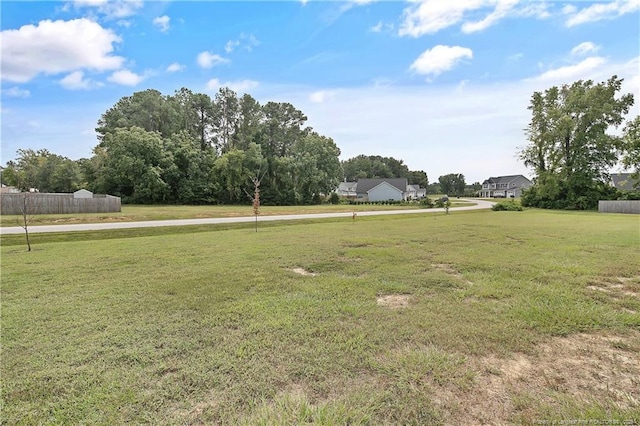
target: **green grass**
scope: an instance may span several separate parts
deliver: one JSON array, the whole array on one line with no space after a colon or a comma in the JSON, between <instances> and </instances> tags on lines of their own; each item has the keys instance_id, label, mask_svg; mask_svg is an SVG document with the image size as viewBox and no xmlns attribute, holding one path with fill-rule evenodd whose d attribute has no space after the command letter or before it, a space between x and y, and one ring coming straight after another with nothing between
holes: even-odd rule
<instances>
[{"instance_id":1,"label":"green grass","mask_svg":"<svg viewBox=\"0 0 640 426\"><path fill-rule=\"evenodd\" d=\"M348 424L430 424L479 423L483 417L472 409L483 406L488 380L499 380L507 409L497 423L526 423L541 419L638 419L639 404L622 404L599 386L572 393L569 384L536 386L524 380L514 387L501 363L518 356L543 361L542 345L554 344L585 333L619 338L605 348L632 359L640 358L640 276L636 260L640 258L638 218L634 216L528 210L523 212L453 212L449 215L369 217L263 225L256 234L249 225L166 228L66 234L33 237L33 251L28 253L17 237L2 236L2 424ZM392 309L375 303L382 294L409 297L407 308ZM317 275L304 277L291 271L300 267ZM624 282L624 289L606 284ZM487 408L483 415L499 415Z\"/></svg>"},{"instance_id":2,"label":"green grass","mask_svg":"<svg viewBox=\"0 0 640 426\"><path fill-rule=\"evenodd\" d=\"M30 222L30 226L43 225L90 223L125 222L179 219L253 216L253 211L250 205L213 206L209 205L201 206L169 205L122 205L122 212L106 213L58 214L34 215ZM260 211L260 216L338 212L399 210L420 208L418 204L396 205L355 205L339 204L336 205L282 206L261 206ZM2 215L0 219L0 226L12 227L20 225L23 217L14 215ZM464 206L474 204L463 200L453 199L452 207Z\"/></svg>"},{"instance_id":3,"label":"green grass","mask_svg":"<svg viewBox=\"0 0 640 426\"><path fill-rule=\"evenodd\" d=\"M50 215L37 215L32 218L31 225L41 225L87 223L118 222L179 219L253 216L253 211L250 205L244 206L240 205L230 206L207 206L161 205L157 206L151 205L122 205L122 212L108 213L66 214ZM418 208L417 206L365 205L314 205L310 206L261 206L260 211L260 216L336 212L343 212L373 210L392 210ZM9 215L0 217L0 226L15 226L22 217Z\"/></svg>"}]
</instances>

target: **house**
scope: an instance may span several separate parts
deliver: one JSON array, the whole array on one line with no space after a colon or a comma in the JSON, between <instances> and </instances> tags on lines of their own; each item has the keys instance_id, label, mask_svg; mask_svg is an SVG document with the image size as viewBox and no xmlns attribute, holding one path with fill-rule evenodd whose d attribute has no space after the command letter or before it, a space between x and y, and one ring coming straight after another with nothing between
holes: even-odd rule
<instances>
[{"instance_id":1,"label":"house","mask_svg":"<svg viewBox=\"0 0 640 426\"><path fill-rule=\"evenodd\" d=\"M408 183L406 178L387 178L383 179L359 179L356 188L357 199L363 201L390 201L388 200L399 201L406 200L406 192Z\"/></svg>"},{"instance_id":2,"label":"house","mask_svg":"<svg viewBox=\"0 0 640 426\"><path fill-rule=\"evenodd\" d=\"M522 194L522 190L532 186L532 182L523 175L510 175L506 176L490 177L482 183L482 188L480 191L480 196L484 198L490 198L494 197L501 198L509 198L520 197Z\"/></svg>"},{"instance_id":3,"label":"house","mask_svg":"<svg viewBox=\"0 0 640 426\"><path fill-rule=\"evenodd\" d=\"M335 192L341 197L351 198L355 199L357 196L356 187L358 182L349 182L345 181L341 182Z\"/></svg>"},{"instance_id":4,"label":"house","mask_svg":"<svg viewBox=\"0 0 640 426\"><path fill-rule=\"evenodd\" d=\"M624 191L629 191L640 190L640 182L632 177L632 173L616 173L611 175L611 182L612 186L619 190Z\"/></svg>"},{"instance_id":5,"label":"house","mask_svg":"<svg viewBox=\"0 0 640 426\"><path fill-rule=\"evenodd\" d=\"M416 199L422 199L426 197L426 189L424 188L420 188L419 185L407 185L407 188L405 192L405 199L409 200Z\"/></svg>"}]
</instances>

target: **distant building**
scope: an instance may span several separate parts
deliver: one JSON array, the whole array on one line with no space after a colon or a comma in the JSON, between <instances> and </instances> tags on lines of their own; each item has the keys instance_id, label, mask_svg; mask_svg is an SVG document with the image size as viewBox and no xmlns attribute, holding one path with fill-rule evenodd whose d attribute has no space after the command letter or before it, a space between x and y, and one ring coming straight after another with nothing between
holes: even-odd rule
<instances>
[{"instance_id":1,"label":"distant building","mask_svg":"<svg viewBox=\"0 0 640 426\"><path fill-rule=\"evenodd\" d=\"M490 177L482 183L482 188L480 191L480 196L484 198L512 198L521 196L523 190L532 186L532 182L523 175L510 175L506 176Z\"/></svg>"},{"instance_id":2,"label":"distant building","mask_svg":"<svg viewBox=\"0 0 640 426\"><path fill-rule=\"evenodd\" d=\"M617 189L623 191L629 191L640 190L640 181L636 180L632 177L632 173L616 173L611 175L611 185Z\"/></svg>"}]
</instances>

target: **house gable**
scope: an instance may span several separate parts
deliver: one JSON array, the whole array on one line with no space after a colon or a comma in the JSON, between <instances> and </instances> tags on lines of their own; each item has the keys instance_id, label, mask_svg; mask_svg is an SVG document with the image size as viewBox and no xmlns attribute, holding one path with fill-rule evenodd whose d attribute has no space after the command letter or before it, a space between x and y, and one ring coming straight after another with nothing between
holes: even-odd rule
<instances>
[{"instance_id":1,"label":"house gable","mask_svg":"<svg viewBox=\"0 0 640 426\"><path fill-rule=\"evenodd\" d=\"M403 199L403 195L404 191L401 190L388 182L384 181L367 191L368 201L381 201L394 200L399 201Z\"/></svg>"},{"instance_id":2,"label":"house gable","mask_svg":"<svg viewBox=\"0 0 640 426\"><path fill-rule=\"evenodd\" d=\"M626 191L632 191L636 189L636 188L640 189L640 181L634 179L631 173L617 173L615 174L611 174L611 182L614 187L619 190Z\"/></svg>"}]
</instances>

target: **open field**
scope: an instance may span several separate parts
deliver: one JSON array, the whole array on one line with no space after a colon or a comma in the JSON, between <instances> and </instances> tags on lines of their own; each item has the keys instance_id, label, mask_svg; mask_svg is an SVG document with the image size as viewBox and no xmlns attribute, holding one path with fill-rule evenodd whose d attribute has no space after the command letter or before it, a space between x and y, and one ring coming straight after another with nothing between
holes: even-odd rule
<instances>
[{"instance_id":1,"label":"open field","mask_svg":"<svg viewBox=\"0 0 640 426\"><path fill-rule=\"evenodd\" d=\"M640 422L640 230L637 216L626 215L528 210L521 212L476 211L416 217L407 215L263 225L256 234L250 226L162 228L47 236L36 241L30 254L18 236L2 237L2 360L2 423L7 424L345 424L531 424L542 421L596 420Z\"/></svg>"},{"instance_id":2,"label":"open field","mask_svg":"<svg viewBox=\"0 0 640 426\"><path fill-rule=\"evenodd\" d=\"M198 206L170 205L122 205L122 211L117 213L56 214L42 215L35 215L30 222L31 225L44 225L94 223L124 222L158 220L252 216L253 212L251 205L221 206L202 205ZM402 209L421 208L416 205L341 205L278 206L261 206L259 215L264 216L292 214L302 214L336 212L397 210ZM12 227L21 223L22 217L13 215L0 216L0 226ZM463 200L452 200L452 207L464 206L474 204Z\"/></svg>"}]
</instances>

